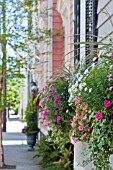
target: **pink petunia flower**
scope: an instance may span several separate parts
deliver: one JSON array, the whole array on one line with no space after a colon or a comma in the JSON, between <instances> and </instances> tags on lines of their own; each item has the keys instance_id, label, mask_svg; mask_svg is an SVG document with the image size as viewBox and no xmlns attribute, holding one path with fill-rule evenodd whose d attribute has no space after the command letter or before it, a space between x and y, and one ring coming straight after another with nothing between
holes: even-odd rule
<instances>
[{"instance_id":1,"label":"pink petunia flower","mask_svg":"<svg viewBox=\"0 0 113 170\"><path fill-rule=\"evenodd\" d=\"M83 126L79 126L78 129L79 131L83 131L84 130Z\"/></svg>"},{"instance_id":2,"label":"pink petunia flower","mask_svg":"<svg viewBox=\"0 0 113 170\"><path fill-rule=\"evenodd\" d=\"M73 136L72 140L76 143L78 140L78 138L74 138Z\"/></svg>"},{"instance_id":3,"label":"pink petunia flower","mask_svg":"<svg viewBox=\"0 0 113 170\"><path fill-rule=\"evenodd\" d=\"M41 99L39 102L39 106L42 107L43 107L43 103Z\"/></svg>"},{"instance_id":4,"label":"pink petunia flower","mask_svg":"<svg viewBox=\"0 0 113 170\"><path fill-rule=\"evenodd\" d=\"M74 121L73 123L72 121L71 126L74 127L75 125Z\"/></svg>"},{"instance_id":5,"label":"pink petunia flower","mask_svg":"<svg viewBox=\"0 0 113 170\"><path fill-rule=\"evenodd\" d=\"M82 122L77 123L81 126L83 126Z\"/></svg>"},{"instance_id":6,"label":"pink petunia flower","mask_svg":"<svg viewBox=\"0 0 113 170\"><path fill-rule=\"evenodd\" d=\"M60 121L61 120L61 116L57 116L57 120Z\"/></svg>"},{"instance_id":7,"label":"pink petunia flower","mask_svg":"<svg viewBox=\"0 0 113 170\"><path fill-rule=\"evenodd\" d=\"M83 119L85 115L84 112L82 112L81 119Z\"/></svg>"},{"instance_id":8,"label":"pink petunia flower","mask_svg":"<svg viewBox=\"0 0 113 170\"><path fill-rule=\"evenodd\" d=\"M106 99L104 102L104 106L108 108L109 107L111 106L111 103L109 99Z\"/></svg>"},{"instance_id":9,"label":"pink petunia flower","mask_svg":"<svg viewBox=\"0 0 113 170\"><path fill-rule=\"evenodd\" d=\"M77 111L76 115L77 119L79 117L79 113Z\"/></svg>"},{"instance_id":10,"label":"pink petunia flower","mask_svg":"<svg viewBox=\"0 0 113 170\"><path fill-rule=\"evenodd\" d=\"M83 139L87 137L87 134L85 132L81 137L81 139Z\"/></svg>"},{"instance_id":11,"label":"pink petunia flower","mask_svg":"<svg viewBox=\"0 0 113 170\"><path fill-rule=\"evenodd\" d=\"M81 109L83 110L87 110L88 108L88 104L87 104Z\"/></svg>"},{"instance_id":12,"label":"pink petunia flower","mask_svg":"<svg viewBox=\"0 0 113 170\"><path fill-rule=\"evenodd\" d=\"M73 122L75 123L77 119L77 117L73 117Z\"/></svg>"},{"instance_id":13,"label":"pink petunia flower","mask_svg":"<svg viewBox=\"0 0 113 170\"><path fill-rule=\"evenodd\" d=\"M90 121L90 119L86 119L86 122L89 123Z\"/></svg>"},{"instance_id":14,"label":"pink petunia flower","mask_svg":"<svg viewBox=\"0 0 113 170\"><path fill-rule=\"evenodd\" d=\"M87 131L90 132L91 130L91 128L88 128Z\"/></svg>"},{"instance_id":15,"label":"pink petunia flower","mask_svg":"<svg viewBox=\"0 0 113 170\"><path fill-rule=\"evenodd\" d=\"M96 115L96 119L98 120L102 119L102 115L103 116L101 112L97 112Z\"/></svg>"},{"instance_id":16,"label":"pink petunia flower","mask_svg":"<svg viewBox=\"0 0 113 170\"><path fill-rule=\"evenodd\" d=\"M77 98L76 97L74 101L77 105L78 104L80 103L82 99L78 97Z\"/></svg>"}]
</instances>

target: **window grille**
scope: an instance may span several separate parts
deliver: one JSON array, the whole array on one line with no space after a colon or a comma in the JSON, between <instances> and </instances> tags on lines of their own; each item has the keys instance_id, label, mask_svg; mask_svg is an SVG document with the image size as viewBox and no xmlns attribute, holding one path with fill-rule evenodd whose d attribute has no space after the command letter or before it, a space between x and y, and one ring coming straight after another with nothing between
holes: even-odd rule
<instances>
[{"instance_id":1,"label":"window grille","mask_svg":"<svg viewBox=\"0 0 113 170\"><path fill-rule=\"evenodd\" d=\"M80 0L74 0L74 43L80 42ZM75 63L77 59L79 62L80 58L80 45L78 44L74 44L74 54L75 58L74 56L74 61Z\"/></svg>"},{"instance_id":2,"label":"window grille","mask_svg":"<svg viewBox=\"0 0 113 170\"><path fill-rule=\"evenodd\" d=\"M97 37L96 39L97 33L97 27L96 29L97 22L97 0L86 0L86 42L92 42L97 41ZM96 46L92 44L86 44L86 58L94 54L94 48L96 48ZM85 62L88 63L89 63L89 59L88 61Z\"/></svg>"}]
</instances>

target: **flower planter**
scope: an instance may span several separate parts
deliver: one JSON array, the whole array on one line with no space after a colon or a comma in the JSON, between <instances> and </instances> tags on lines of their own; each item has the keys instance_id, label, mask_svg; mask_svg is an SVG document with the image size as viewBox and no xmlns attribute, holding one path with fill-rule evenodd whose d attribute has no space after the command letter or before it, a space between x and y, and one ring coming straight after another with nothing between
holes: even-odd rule
<instances>
[{"instance_id":1,"label":"flower planter","mask_svg":"<svg viewBox=\"0 0 113 170\"><path fill-rule=\"evenodd\" d=\"M27 136L27 143L29 147L28 146L28 151L33 151L34 149L34 147L36 143L37 131L32 131L28 133Z\"/></svg>"},{"instance_id":2,"label":"flower planter","mask_svg":"<svg viewBox=\"0 0 113 170\"><path fill-rule=\"evenodd\" d=\"M87 145L85 142L80 142L80 141L76 143L74 143L74 170L88 170L93 168L93 164L91 163L85 167L82 166L82 160L83 162L84 158L85 160L88 155L84 157L82 154L83 148L88 146Z\"/></svg>"}]
</instances>

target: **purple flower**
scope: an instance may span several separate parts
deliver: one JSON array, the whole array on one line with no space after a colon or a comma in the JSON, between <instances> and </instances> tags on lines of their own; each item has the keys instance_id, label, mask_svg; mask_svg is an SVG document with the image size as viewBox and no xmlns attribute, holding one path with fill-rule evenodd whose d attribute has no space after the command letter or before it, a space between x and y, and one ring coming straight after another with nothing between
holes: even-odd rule
<instances>
[{"instance_id":1,"label":"purple flower","mask_svg":"<svg viewBox=\"0 0 113 170\"><path fill-rule=\"evenodd\" d=\"M56 90L55 86L52 86L51 89L55 91Z\"/></svg>"},{"instance_id":2,"label":"purple flower","mask_svg":"<svg viewBox=\"0 0 113 170\"><path fill-rule=\"evenodd\" d=\"M57 99L55 99L54 103L59 104L60 104L60 101Z\"/></svg>"},{"instance_id":3,"label":"purple flower","mask_svg":"<svg viewBox=\"0 0 113 170\"><path fill-rule=\"evenodd\" d=\"M54 119L52 120L55 122L58 120Z\"/></svg>"},{"instance_id":4,"label":"purple flower","mask_svg":"<svg viewBox=\"0 0 113 170\"><path fill-rule=\"evenodd\" d=\"M57 96L56 94L56 99L59 99L60 95L59 93Z\"/></svg>"},{"instance_id":5,"label":"purple flower","mask_svg":"<svg viewBox=\"0 0 113 170\"><path fill-rule=\"evenodd\" d=\"M46 111L49 111L50 109L51 108L46 108Z\"/></svg>"},{"instance_id":6,"label":"purple flower","mask_svg":"<svg viewBox=\"0 0 113 170\"><path fill-rule=\"evenodd\" d=\"M108 81L109 81L113 80L113 78L110 78L109 76Z\"/></svg>"},{"instance_id":7,"label":"purple flower","mask_svg":"<svg viewBox=\"0 0 113 170\"><path fill-rule=\"evenodd\" d=\"M65 73L64 76L67 77L68 75L68 73Z\"/></svg>"},{"instance_id":8,"label":"purple flower","mask_svg":"<svg viewBox=\"0 0 113 170\"><path fill-rule=\"evenodd\" d=\"M59 110L63 110L63 107L59 107Z\"/></svg>"},{"instance_id":9,"label":"purple flower","mask_svg":"<svg viewBox=\"0 0 113 170\"><path fill-rule=\"evenodd\" d=\"M113 51L110 56L111 59L113 56Z\"/></svg>"},{"instance_id":10,"label":"purple flower","mask_svg":"<svg viewBox=\"0 0 113 170\"><path fill-rule=\"evenodd\" d=\"M54 115L57 115L58 113L58 111L56 109Z\"/></svg>"},{"instance_id":11,"label":"purple flower","mask_svg":"<svg viewBox=\"0 0 113 170\"><path fill-rule=\"evenodd\" d=\"M61 120L61 116L57 116L57 120L60 121Z\"/></svg>"},{"instance_id":12,"label":"purple flower","mask_svg":"<svg viewBox=\"0 0 113 170\"><path fill-rule=\"evenodd\" d=\"M113 88L113 86L110 86L109 88L110 92Z\"/></svg>"},{"instance_id":13,"label":"purple flower","mask_svg":"<svg viewBox=\"0 0 113 170\"><path fill-rule=\"evenodd\" d=\"M52 90L51 93L51 95L54 95L55 90Z\"/></svg>"},{"instance_id":14,"label":"purple flower","mask_svg":"<svg viewBox=\"0 0 113 170\"><path fill-rule=\"evenodd\" d=\"M47 99L50 100L51 100L51 96L47 96Z\"/></svg>"},{"instance_id":15,"label":"purple flower","mask_svg":"<svg viewBox=\"0 0 113 170\"><path fill-rule=\"evenodd\" d=\"M43 111L43 116L45 117L47 115L47 111Z\"/></svg>"},{"instance_id":16,"label":"purple flower","mask_svg":"<svg viewBox=\"0 0 113 170\"><path fill-rule=\"evenodd\" d=\"M54 103L54 108L56 108L56 103Z\"/></svg>"}]
</instances>

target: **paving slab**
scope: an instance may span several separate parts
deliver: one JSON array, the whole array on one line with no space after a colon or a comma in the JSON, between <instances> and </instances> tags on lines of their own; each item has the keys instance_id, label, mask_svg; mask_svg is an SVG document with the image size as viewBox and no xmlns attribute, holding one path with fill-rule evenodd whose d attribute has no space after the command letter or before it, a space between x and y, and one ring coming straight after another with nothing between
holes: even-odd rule
<instances>
[{"instance_id":1,"label":"paving slab","mask_svg":"<svg viewBox=\"0 0 113 170\"><path fill-rule=\"evenodd\" d=\"M28 149L26 138L26 134L25 136L21 131L24 125L22 122L21 123L17 117L16 119L12 117L12 118L8 120L7 125L7 132L3 132L3 140L4 156L5 164L11 166L6 167L5 170L24 170L42 170L40 166L39 165L39 160L32 159L35 154L35 151L30 151L26 150ZM4 170L5 169L0 169L0 170Z\"/></svg>"}]
</instances>

